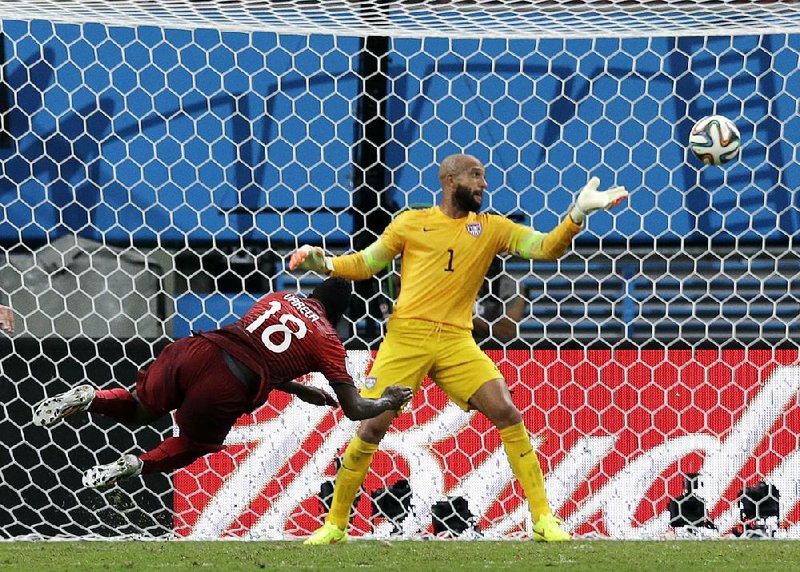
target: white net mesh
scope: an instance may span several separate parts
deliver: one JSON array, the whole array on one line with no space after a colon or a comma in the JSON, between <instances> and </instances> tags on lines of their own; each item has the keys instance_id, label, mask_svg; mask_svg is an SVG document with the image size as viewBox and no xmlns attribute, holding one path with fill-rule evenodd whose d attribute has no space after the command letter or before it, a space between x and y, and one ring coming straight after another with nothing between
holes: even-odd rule
<instances>
[{"instance_id":1,"label":"white net mesh","mask_svg":"<svg viewBox=\"0 0 800 572\"><path fill-rule=\"evenodd\" d=\"M800 81L794 4L719 2L548 2L530 10L526 3L454 2L163 2L3 2L4 97L0 200L0 292L17 313L17 335L0 343L3 456L0 465L0 536L243 536L269 538L305 535L320 522L320 486L333 478L336 458L354 430L340 415L277 396L230 435L230 448L170 477L148 476L103 494L80 488L80 471L130 450L150 448L172 429L169 420L135 432L95 417L75 416L50 432L30 425L31 404L87 379L100 387L133 386L135 374L169 339L229 322L265 291L312 287L319 279L289 275L282 263L297 243L319 244L338 254L364 245L402 207L436 202L438 161L451 152L469 152L484 160L491 189L485 206L547 231L559 220L590 173L634 191L626 209L594 216L568 256L554 264L504 261L479 304L492 323L521 297L520 333L508 340L496 333L480 341L505 374L529 429L538 436L551 504L577 534L650 539L687 528L670 526L670 508L701 497L720 534L781 523L778 535L797 536L799 410L796 403L800 294L800 259L792 247L800 222L797 207ZM495 431L481 418L458 411L436 387L426 386L387 437L368 477L352 524L355 535L434 534L433 505L449 498L465 498L481 534L494 538L524 532L527 512ZM360 287L343 334L358 372L364 372L393 299L393 279L385 275ZM723 168L701 168L685 148L691 124L712 112L734 119L743 136L743 157ZM780 490L779 514L741 515L741 491L763 478ZM408 479L411 516L369 499L381 487L398 497ZM386 41L354 37L375 32L393 36ZM572 30L587 39L553 39Z\"/></svg>"},{"instance_id":2,"label":"white net mesh","mask_svg":"<svg viewBox=\"0 0 800 572\"><path fill-rule=\"evenodd\" d=\"M125 2L110 0L3 0L0 4L0 16L19 19L21 11L28 18L40 18L54 21L79 23L101 21L107 24L127 26L151 25L172 28L209 28L238 31L269 31L305 34L384 35L396 37L423 37L484 38L607 37L663 35L675 36L720 34L729 35L789 32L796 30L800 21L800 7L794 2L746 0L444 0L136 0Z\"/></svg>"}]
</instances>

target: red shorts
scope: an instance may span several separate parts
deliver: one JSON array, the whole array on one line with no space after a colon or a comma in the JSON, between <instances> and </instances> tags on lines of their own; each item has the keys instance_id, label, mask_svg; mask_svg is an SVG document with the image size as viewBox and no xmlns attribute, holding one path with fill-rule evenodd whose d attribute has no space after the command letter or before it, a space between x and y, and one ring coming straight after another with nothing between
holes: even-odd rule
<instances>
[{"instance_id":1,"label":"red shorts","mask_svg":"<svg viewBox=\"0 0 800 572\"><path fill-rule=\"evenodd\" d=\"M154 362L139 372L136 384L137 397L146 410L159 417L176 410L175 419L180 431L180 435L210 450L221 450L224 440L237 418L253 410L253 400L244 384L234 375L226 364L217 346L201 337L187 337L176 341L166 346Z\"/></svg>"}]
</instances>

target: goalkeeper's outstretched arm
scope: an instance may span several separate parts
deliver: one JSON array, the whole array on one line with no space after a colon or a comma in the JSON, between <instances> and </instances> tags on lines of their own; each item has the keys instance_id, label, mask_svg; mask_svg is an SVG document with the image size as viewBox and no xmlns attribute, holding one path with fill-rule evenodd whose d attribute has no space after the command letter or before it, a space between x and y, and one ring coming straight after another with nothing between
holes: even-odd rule
<instances>
[{"instance_id":1,"label":"goalkeeper's outstretched arm","mask_svg":"<svg viewBox=\"0 0 800 572\"><path fill-rule=\"evenodd\" d=\"M562 256L569 247L574 237L581 230L585 217L592 212L599 210L609 210L627 198L629 193L623 186L616 186L606 191L598 191L599 181L598 177L592 177L579 193L575 203L567 216L558 226L548 233L544 233L519 225L518 231L513 234L508 252L513 255L532 260L555 260Z\"/></svg>"},{"instance_id":2,"label":"goalkeeper's outstretched arm","mask_svg":"<svg viewBox=\"0 0 800 572\"><path fill-rule=\"evenodd\" d=\"M290 270L298 269L311 271L326 275L336 276L351 280L364 280L373 276L390 263L395 255L379 238L364 250L348 255L333 257L325 255L323 248L306 245L300 248L292 254L289 264Z\"/></svg>"}]
</instances>

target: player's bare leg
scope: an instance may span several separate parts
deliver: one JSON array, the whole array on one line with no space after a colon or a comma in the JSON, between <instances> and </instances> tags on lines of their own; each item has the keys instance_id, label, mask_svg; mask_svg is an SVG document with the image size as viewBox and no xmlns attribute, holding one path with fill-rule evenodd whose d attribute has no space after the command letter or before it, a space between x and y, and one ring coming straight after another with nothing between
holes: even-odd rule
<instances>
[{"instance_id":1,"label":"player's bare leg","mask_svg":"<svg viewBox=\"0 0 800 572\"><path fill-rule=\"evenodd\" d=\"M356 434L347 447L342 459L342 463L337 473L330 511L323 526L316 530L304 543L309 545L344 543L348 540L346 531L350 515L350 511L358 491L364 480L374 454L377 450L380 442L397 414L393 411L388 411L362 422Z\"/></svg>"},{"instance_id":2,"label":"player's bare leg","mask_svg":"<svg viewBox=\"0 0 800 572\"><path fill-rule=\"evenodd\" d=\"M496 379L483 384L469 401L470 405L484 414L499 430L510 464L526 495L534 524L534 539L542 541L565 541L570 539L569 534L561 528L561 521L552 514L546 497L543 474L520 413L513 403L505 379Z\"/></svg>"}]
</instances>

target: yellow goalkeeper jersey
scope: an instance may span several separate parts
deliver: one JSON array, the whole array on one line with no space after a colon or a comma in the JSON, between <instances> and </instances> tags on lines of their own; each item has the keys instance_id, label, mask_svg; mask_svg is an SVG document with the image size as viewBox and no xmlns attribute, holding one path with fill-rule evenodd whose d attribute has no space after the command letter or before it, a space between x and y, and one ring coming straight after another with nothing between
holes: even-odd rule
<instances>
[{"instance_id":1,"label":"yellow goalkeeper jersey","mask_svg":"<svg viewBox=\"0 0 800 572\"><path fill-rule=\"evenodd\" d=\"M556 227L546 234L516 223L500 215L481 213L471 213L459 219L451 219L437 206L426 209L406 211L395 218L377 241L361 252L332 258L332 275L354 280L363 280L372 276L398 255L402 255L401 290L392 318L410 318L444 323L471 330L473 304L493 258L498 254L506 252L526 259L555 260L564 253L581 227L568 216Z\"/></svg>"},{"instance_id":2,"label":"yellow goalkeeper jersey","mask_svg":"<svg viewBox=\"0 0 800 572\"><path fill-rule=\"evenodd\" d=\"M523 235L530 235L532 229L518 224L502 216L484 213L470 213L463 218L453 219L444 214L438 206L424 209L405 211L396 217L384 231L380 240L393 256L402 255L400 294L394 308L393 318L411 318L444 323L468 329L472 328L473 305L491 263L497 254L511 251L514 243ZM576 230L581 228L573 224Z\"/></svg>"}]
</instances>

